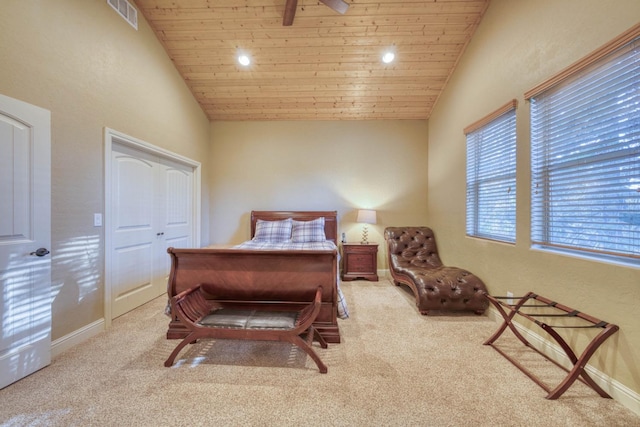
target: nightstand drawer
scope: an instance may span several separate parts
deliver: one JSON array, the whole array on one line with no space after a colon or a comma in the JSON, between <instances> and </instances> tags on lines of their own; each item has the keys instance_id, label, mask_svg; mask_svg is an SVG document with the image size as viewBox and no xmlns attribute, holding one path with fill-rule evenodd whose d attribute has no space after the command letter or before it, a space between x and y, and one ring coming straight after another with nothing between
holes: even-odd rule
<instances>
[{"instance_id":1,"label":"nightstand drawer","mask_svg":"<svg viewBox=\"0 0 640 427\"><path fill-rule=\"evenodd\" d=\"M365 253L369 254L373 253L377 253L377 245L375 244L345 244L344 248L345 252L352 253Z\"/></svg>"},{"instance_id":2,"label":"nightstand drawer","mask_svg":"<svg viewBox=\"0 0 640 427\"><path fill-rule=\"evenodd\" d=\"M349 271L367 272L371 272L373 268L373 257L369 254L346 254L346 262L349 267Z\"/></svg>"}]
</instances>

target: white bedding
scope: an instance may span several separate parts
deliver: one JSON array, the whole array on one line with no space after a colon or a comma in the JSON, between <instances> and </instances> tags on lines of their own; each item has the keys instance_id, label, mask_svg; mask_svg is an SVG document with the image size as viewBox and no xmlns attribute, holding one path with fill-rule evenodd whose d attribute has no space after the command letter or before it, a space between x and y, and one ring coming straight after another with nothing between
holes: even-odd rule
<instances>
[{"instance_id":1,"label":"white bedding","mask_svg":"<svg viewBox=\"0 0 640 427\"><path fill-rule=\"evenodd\" d=\"M281 242L263 241L252 239L237 245L233 248L240 249L265 250L333 250L338 248L332 241L328 240L317 242L313 242L295 243L290 240Z\"/></svg>"},{"instance_id":2,"label":"white bedding","mask_svg":"<svg viewBox=\"0 0 640 427\"><path fill-rule=\"evenodd\" d=\"M289 240L280 242L262 241L253 239L232 247L238 249L263 250L337 250L337 246L330 240L299 243L295 243ZM346 301L340 287L339 271L336 278L338 303L337 306L338 310L337 314L341 319L345 319L349 317ZM338 264L339 262L339 252L338 254Z\"/></svg>"}]
</instances>

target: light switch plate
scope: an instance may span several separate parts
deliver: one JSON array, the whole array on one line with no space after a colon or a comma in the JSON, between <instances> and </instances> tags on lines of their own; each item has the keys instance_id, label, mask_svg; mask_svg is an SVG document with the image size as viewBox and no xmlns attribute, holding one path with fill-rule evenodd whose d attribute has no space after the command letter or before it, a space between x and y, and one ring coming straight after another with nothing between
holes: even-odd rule
<instances>
[{"instance_id":1,"label":"light switch plate","mask_svg":"<svg viewBox=\"0 0 640 427\"><path fill-rule=\"evenodd\" d=\"M102 214L100 213L94 213L94 227L101 227L102 225Z\"/></svg>"},{"instance_id":2,"label":"light switch plate","mask_svg":"<svg viewBox=\"0 0 640 427\"><path fill-rule=\"evenodd\" d=\"M507 292L506 294L507 298L507 304L512 305L513 305L513 296L514 296L512 292L508 291Z\"/></svg>"}]
</instances>

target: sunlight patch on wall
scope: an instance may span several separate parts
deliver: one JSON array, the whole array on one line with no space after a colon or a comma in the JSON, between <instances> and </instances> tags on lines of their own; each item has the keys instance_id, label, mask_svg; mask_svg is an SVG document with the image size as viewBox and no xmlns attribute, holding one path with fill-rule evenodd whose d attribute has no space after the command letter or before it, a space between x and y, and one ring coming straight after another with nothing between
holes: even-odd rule
<instances>
[{"instance_id":1,"label":"sunlight patch on wall","mask_svg":"<svg viewBox=\"0 0 640 427\"><path fill-rule=\"evenodd\" d=\"M67 240L60 245L56 250L52 260L54 265L58 268L65 266L60 270L68 272L68 277L73 280L73 284L68 281L64 284L58 284L56 296L63 286L76 285L78 292L78 302L80 302L86 297L99 290L100 284L100 235L94 235L92 236L81 236Z\"/></svg>"}]
</instances>

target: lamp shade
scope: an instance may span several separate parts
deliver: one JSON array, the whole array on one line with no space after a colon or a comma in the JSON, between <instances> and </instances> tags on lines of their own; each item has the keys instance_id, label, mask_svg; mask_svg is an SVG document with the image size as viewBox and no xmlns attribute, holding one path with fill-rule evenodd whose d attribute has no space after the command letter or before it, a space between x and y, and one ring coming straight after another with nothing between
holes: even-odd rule
<instances>
[{"instance_id":1,"label":"lamp shade","mask_svg":"<svg viewBox=\"0 0 640 427\"><path fill-rule=\"evenodd\" d=\"M358 210L356 222L360 223L371 224L376 224L377 220L376 211L374 210Z\"/></svg>"}]
</instances>

